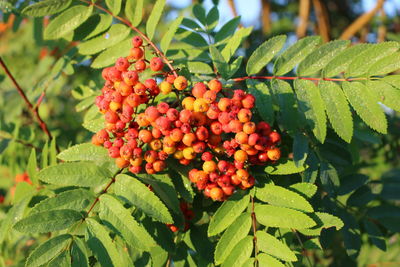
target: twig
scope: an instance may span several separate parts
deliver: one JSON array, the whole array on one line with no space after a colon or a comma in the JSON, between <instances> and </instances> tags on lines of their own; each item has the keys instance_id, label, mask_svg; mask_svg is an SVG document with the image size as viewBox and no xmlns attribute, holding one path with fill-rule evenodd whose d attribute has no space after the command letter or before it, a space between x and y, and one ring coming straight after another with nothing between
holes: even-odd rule
<instances>
[{"instance_id":1,"label":"twig","mask_svg":"<svg viewBox=\"0 0 400 267\"><path fill-rule=\"evenodd\" d=\"M355 32L356 33L366 25L382 7L384 3L385 0L377 0L377 3L375 7L371 10L365 13L360 16L348 27L344 31L340 37L340 39L345 40L347 40L354 36Z\"/></svg>"},{"instance_id":2,"label":"twig","mask_svg":"<svg viewBox=\"0 0 400 267\"><path fill-rule=\"evenodd\" d=\"M307 254L307 250L305 248L303 243L300 238L299 234L293 229L290 230L294 233L302 248L303 254L305 255L308 262L309 266L313 266L312 263Z\"/></svg>"},{"instance_id":3,"label":"twig","mask_svg":"<svg viewBox=\"0 0 400 267\"><path fill-rule=\"evenodd\" d=\"M252 227L254 236L253 237L253 242L254 248L255 266L258 266L258 263L257 256L259 252L257 242L257 235L256 237L257 226L256 215L254 209L255 202L254 201L254 197L251 196L252 207L252 211L251 215L252 219Z\"/></svg>"},{"instance_id":4,"label":"twig","mask_svg":"<svg viewBox=\"0 0 400 267\"><path fill-rule=\"evenodd\" d=\"M271 5L269 1L270 0L262 0L262 15L261 13L262 19L262 28L264 33L270 33L271 29L271 20L270 16L271 10Z\"/></svg>"},{"instance_id":5,"label":"twig","mask_svg":"<svg viewBox=\"0 0 400 267\"><path fill-rule=\"evenodd\" d=\"M381 12L380 20L380 25L378 29L378 33L377 42L378 43L384 42L386 37L387 29L385 24L386 16L385 10L382 7Z\"/></svg>"},{"instance_id":6,"label":"twig","mask_svg":"<svg viewBox=\"0 0 400 267\"><path fill-rule=\"evenodd\" d=\"M299 22L296 30L296 34L298 38L301 38L305 36L306 34L307 27L309 15L310 4L310 0L300 0L299 9Z\"/></svg>"},{"instance_id":7,"label":"twig","mask_svg":"<svg viewBox=\"0 0 400 267\"><path fill-rule=\"evenodd\" d=\"M321 35L324 42L329 42L330 39L329 34L329 21L327 17L327 13L324 6L323 5L320 0L313 0L313 4L317 20L319 34Z\"/></svg>"},{"instance_id":8,"label":"twig","mask_svg":"<svg viewBox=\"0 0 400 267\"><path fill-rule=\"evenodd\" d=\"M118 20L126 25L136 32L146 41L163 60L164 62L169 68L172 72L175 77L179 76L178 75L177 72L170 62L166 57L152 41L141 31L137 28L132 25L129 21L119 16L115 15L110 11L103 7L97 4L87 0L78 0L85 3L89 5L92 5L98 9L103 11L110 15L114 18Z\"/></svg>"},{"instance_id":9,"label":"twig","mask_svg":"<svg viewBox=\"0 0 400 267\"><path fill-rule=\"evenodd\" d=\"M17 90L20 96L21 96L28 107L28 108L32 113L34 117L37 121L40 127L43 131L48 137L49 139L53 139L52 135L48 129L47 125L43 120L39 114L38 109L35 109L33 105L29 100L24 92L9 70L2 58L0 56L0 64L9 78L10 78Z\"/></svg>"},{"instance_id":10,"label":"twig","mask_svg":"<svg viewBox=\"0 0 400 267\"><path fill-rule=\"evenodd\" d=\"M326 81L342 81L340 82L349 81L355 81L368 80L368 78L320 78L304 77L296 77L276 76L246 76L244 77L230 79L236 82L238 82L250 79L259 80L269 80L273 79L284 80L295 80L299 79L302 80L321 81L321 80ZM369 78L370 79L375 79L373 78Z\"/></svg>"}]
</instances>

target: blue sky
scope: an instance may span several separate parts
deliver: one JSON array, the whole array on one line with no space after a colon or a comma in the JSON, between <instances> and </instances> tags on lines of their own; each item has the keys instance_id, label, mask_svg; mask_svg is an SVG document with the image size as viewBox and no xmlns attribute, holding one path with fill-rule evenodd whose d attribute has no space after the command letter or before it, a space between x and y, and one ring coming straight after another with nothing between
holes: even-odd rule
<instances>
[{"instance_id":1,"label":"blue sky","mask_svg":"<svg viewBox=\"0 0 400 267\"><path fill-rule=\"evenodd\" d=\"M241 15L243 26L252 26L259 27L260 25L259 17L261 10L261 0L235 0L235 3L238 14ZM400 14L400 0L386 0L384 7L386 12L388 16L395 16L396 14ZM220 0L220 23L224 23L233 17L233 15L228 4L227 0ZM167 0L168 3L173 6L178 8L182 8L186 7L193 2L190 0ZM376 3L376 0L362 0L360 7L364 12L373 8ZM211 0L205 0L205 6L207 10L211 8L213 4ZM291 0L279 0L283 3L290 1Z\"/></svg>"}]
</instances>

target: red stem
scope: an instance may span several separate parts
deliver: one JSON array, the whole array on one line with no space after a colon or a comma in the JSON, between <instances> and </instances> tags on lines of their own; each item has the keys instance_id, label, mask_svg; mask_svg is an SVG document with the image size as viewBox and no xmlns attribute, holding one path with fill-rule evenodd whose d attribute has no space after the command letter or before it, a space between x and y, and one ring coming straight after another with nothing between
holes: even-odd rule
<instances>
[{"instance_id":1,"label":"red stem","mask_svg":"<svg viewBox=\"0 0 400 267\"><path fill-rule=\"evenodd\" d=\"M113 177L110 182L109 182L101 193L100 195L107 193L107 192L109 188L115 181L115 177ZM87 212L87 216L89 215L92 210L99 201L99 197L101 196L98 196L92 204ZM121 171L118 172L118 173L119 174Z\"/></svg>"},{"instance_id":2,"label":"red stem","mask_svg":"<svg viewBox=\"0 0 400 267\"><path fill-rule=\"evenodd\" d=\"M48 137L49 139L53 138L49 130L48 129L47 125L42 119L38 112L38 109L34 107L32 103L31 103L22 89L11 73L10 71L1 57L0 58L0 64L4 70L6 74L11 80L16 88L19 94L23 99L28 107L28 109L32 112L40 127L43 131Z\"/></svg>"},{"instance_id":3,"label":"red stem","mask_svg":"<svg viewBox=\"0 0 400 267\"><path fill-rule=\"evenodd\" d=\"M301 77L295 77L275 76L244 76L246 77L233 78L232 80L236 82L237 82L249 79L264 80L278 79L281 80L293 80L300 79L304 80L321 81L321 80L328 81L350 81L363 80L367 80L367 78L321 78Z\"/></svg>"},{"instance_id":4,"label":"red stem","mask_svg":"<svg viewBox=\"0 0 400 267\"><path fill-rule=\"evenodd\" d=\"M169 68L176 78L178 75L175 69L166 57L150 39L142 32L137 28L132 25L129 21L123 18L113 14L112 12L101 6L92 2L85 0L80 0L80 1L90 5L92 5L101 10L109 14L113 17L130 27L130 28L136 32L149 44L150 44L157 54L162 58L165 63Z\"/></svg>"}]
</instances>

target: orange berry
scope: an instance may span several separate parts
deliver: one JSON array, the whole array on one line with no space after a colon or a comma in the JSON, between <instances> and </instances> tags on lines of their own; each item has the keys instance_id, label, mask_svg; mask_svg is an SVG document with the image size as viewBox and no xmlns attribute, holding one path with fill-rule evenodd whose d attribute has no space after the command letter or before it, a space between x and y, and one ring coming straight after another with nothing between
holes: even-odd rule
<instances>
[{"instance_id":1,"label":"orange berry","mask_svg":"<svg viewBox=\"0 0 400 267\"><path fill-rule=\"evenodd\" d=\"M179 160L183 158L184 156L183 155L183 151L178 150L178 151L175 152L173 156L174 156L174 158Z\"/></svg>"},{"instance_id":2,"label":"orange berry","mask_svg":"<svg viewBox=\"0 0 400 267\"><path fill-rule=\"evenodd\" d=\"M139 131L139 138L142 142L146 143L150 143L153 138L153 137L150 131L145 129L143 129Z\"/></svg>"},{"instance_id":3,"label":"orange berry","mask_svg":"<svg viewBox=\"0 0 400 267\"><path fill-rule=\"evenodd\" d=\"M238 132L237 134L236 132L235 138L236 142L240 144L246 144L248 141L248 135L244 132Z\"/></svg>"},{"instance_id":4,"label":"orange berry","mask_svg":"<svg viewBox=\"0 0 400 267\"><path fill-rule=\"evenodd\" d=\"M222 189L218 187L215 187L211 189L209 193L212 200L213 199L215 201L221 201L223 198L224 194Z\"/></svg>"},{"instance_id":5,"label":"orange berry","mask_svg":"<svg viewBox=\"0 0 400 267\"><path fill-rule=\"evenodd\" d=\"M204 162L202 167L205 172L209 174L210 173L216 171L217 167L217 165L214 161L210 160L212 161L206 161Z\"/></svg>"},{"instance_id":6,"label":"orange berry","mask_svg":"<svg viewBox=\"0 0 400 267\"><path fill-rule=\"evenodd\" d=\"M176 152L176 147L172 146L171 147L167 146L163 146L163 151L169 155L174 154L175 150Z\"/></svg>"},{"instance_id":7,"label":"orange berry","mask_svg":"<svg viewBox=\"0 0 400 267\"><path fill-rule=\"evenodd\" d=\"M217 96L217 92L215 91L208 90L203 94L203 98L207 101L206 102L210 104L216 100Z\"/></svg>"},{"instance_id":8,"label":"orange berry","mask_svg":"<svg viewBox=\"0 0 400 267\"><path fill-rule=\"evenodd\" d=\"M192 91L192 95L197 98L202 98L204 94L207 90L207 89L206 85L202 82L200 82L196 83L193 87Z\"/></svg>"},{"instance_id":9,"label":"orange berry","mask_svg":"<svg viewBox=\"0 0 400 267\"><path fill-rule=\"evenodd\" d=\"M234 154L234 159L239 162L243 162L247 161L248 157L248 155L245 151L241 150L237 150Z\"/></svg>"},{"instance_id":10,"label":"orange berry","mask_svg":"<svg viewBox=\"0 0 400 267\"><path fill-rule=\"evenodd\" d=\"M218 92L222 90L222 84L219 80L215 79L212 80L208 82L208 86L210 89L210 90Z\"/></svg>"},{"instance_id":11,"label":"orange berry","mask_svg":"<svg viewBox=\"0 0 400 267\"><path fill-rule=\"evenodd\" d=\"M187 146L191 146L192 144L196 139L196 135L193 133L188 133L184 135L182 139L182 143L186 145Z\"/></svg>"},{"instance_id":12,"label":"orange berry","mask_svg":"<svg viewBox=\"0 0 400 267\"><path fill-rule=\"evenodd\" d=\"M242 108L242 110L241 108L237 115L240 122L245 123L245 122L249 122L252 116L252 112L248 109L246 109Z\"/></svg>"},{"instance_id":13,"label":"orange berry","mask_svg":"<svg viewBox=\"0 0 400 267\"><path fill-rule=\"evenodd\" d=\"M247 180L249 177L250 176L247 170L244 169L240 169L236 171L236 175L237 179L241 180L239 181Z\"/></svg>"},{"instance_id":14,"label":"orange berry","mask_svg":"<svg viewBox=\"0 0 400 267\"><path fill-rule=\"evenodd\" d=\"M196 153L195 153L193 148L191 147L186 147L183 151L183 157L186 159L191 160L195 158L196 157Z\"/></svg>"},{"instance_id":15,"label":"orange berry","mask_svg":"<svg viewBox=\"0 0 400 267\"><path fill-rule=\"evenodd\" d=\"M170 93L172 90L172 84L166 81L162 81L164 82L161 82L159 87L161 92L161 93L166 95Z\"/></svg>"},{"instance_id":16,"label":"orange berry","mask_svg":"<svg viewBox=\"0 0 400 267\"><path fill-rule=\"evenodd\" d=\"M270 160L275 161L280 159L281 153L279 148L274 148L272 149L271 149L267 151L267 155Z\"/></svg>"},{"instance_id":17,"label":"orange berry","mask_svg":"<svg viewBox=\"0 0 400 267\"><path fill-rule=\"evenodd\" d=\"M159 172L165 169L166 165L165 161L159 160L158 160L154 162L153 165L153 169L157 172Z\"/></svg>"},{"instance_id":18,"label":"orange berry","mask_svg":"<svg viewBox=\"0 0 400 267\"><path fill-rule=\"evenodd\" d=\"M109 106L110 110L114 111L114 112L120 109L122 105L120 104L122 103L115 102L111 101L113 102L110 102Z\"/></svg>"},{"instance_id":19,"label":"orange berry","mask_svg":"<svg viewBox=\"0 0 400 267\"><path fill-rule=\"evenodd\" d=\"M153 150L160 150L162 147L162 143L159 139L155 139L151 141L150 144L150 148Z\"/></svg>"},{"instance_id":20,"label":"orange berry","mask_svg":"<svg viewBox=\"0 0 400 267\"><path fill-rule=\"evenodd\" d=\"M182 104L183 108L187 110L193 111L194 110L194 106L195 98L193 97L187 97L183 99Z\"/></svg>"},{"instance_id":21,"label":"orange berry","mask_svg":"<svg viewBox=\"0 0 400 267\"><path fill-rule=\"evenodd\" d=\"M133 166L137 167L141 166L142 162L143 164L143 159L142 157L138 157L134 159L132 159L130 160L130 164Z\"/></svg>"},{"instance_id":22,"label":"orange berry","mask_svg":"<svg viewBox=\"0 0 400 267\"><path fill-rule=\"evenodd\" d=\"M230 107L231 103L231 100L228 98L221 98L218 103L218 106L219 110L223 111L227 111Z\"/></svg>"},{"instance_id":23,"label":"orange berry","mask_svg":"<svg viewBox=\"0 0 400 267\"><path fill-rule=\"evenodd\" d=\"M195 112L205 112L209 109L209 105L206 100L202 98L199 98L194 101L193 106Z\"/></svg>"},{"instance_id":24,"label":"orange berry","mask_svg":"<svg viewBox=\"0 0 400 267\"><path fill-rule=\"evenodd\" d=\"M243 132L245 132L247 134L251 134L255 132L256 130L256 124L253 122L246 122L245 124L244 122L243 128Z\"/></svg>"},{"instance_id":25,"label":"orange berry","mask_svg":"<svg viewBox=\"0 0 400 267\"><path fill-rule=\"evenodd\" d=\"M185 89L186 88L188 84L187 79L183 76L177 76L179 77L175 78L174 83L174 87L178 90L180 91Z\"/></svg>"},{"instance_id":26,"label":"orange berry","mask_svg":"<svg viewBox=\"0 0 400 267\"><path fill-rule=\"evenodd\" d=\"M117 157L119 158L116 158L115 162L118 168L125 168L129 166L129 161L121 157Z\"/></svg>"}]
</instances>

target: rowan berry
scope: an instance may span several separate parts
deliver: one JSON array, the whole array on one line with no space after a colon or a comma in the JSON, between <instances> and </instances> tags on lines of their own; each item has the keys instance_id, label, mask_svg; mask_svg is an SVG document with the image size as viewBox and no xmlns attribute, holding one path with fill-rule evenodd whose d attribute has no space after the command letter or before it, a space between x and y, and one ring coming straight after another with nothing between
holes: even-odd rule
<instances>
[{"instance_id":1,"label":"rowan berry","mask_svg":"<svg viewBox=\"0 0 400 267\"><path fill-rule=\"evenodd\" d=\"M136 36L132 38L132 45L136 48L142 46L143 42L142 38L140 36Z\"/></svg>"},{"instance_id":2,"label":"rowan berry","mask_svg":"<svg viewBox=\"0 0 400 267\"><path fill-rule=\"evenodd\" d=\"M164 65L164 64L161 58L157 57L153 57L150 61L150 67L152 71L158 71L162 70L162 69Z\"/></svg>"},{"instance_id":3,"label":"rowan berry","mask_svg":"<svg viewBox=\"0 0 400 267\"><path fill-rule=\"evenodd\" d=\"M176 78L175 79L173 83L175 88L180 91L186 89L186 88L188 84L187 79L183 76L179 76Z\"/></svg>"},{"instance_id":4,"label":"rowan berry","mask_svg":"<svg viewBox=\"0 0 400 267\"><path fill-rule=\"evenodd\" d=\"M208 82L208 86L210 89L210 90L218 92L222 90L222 83L219 81L215 79L212 80Z\"/></svg>"}]
</instances>

